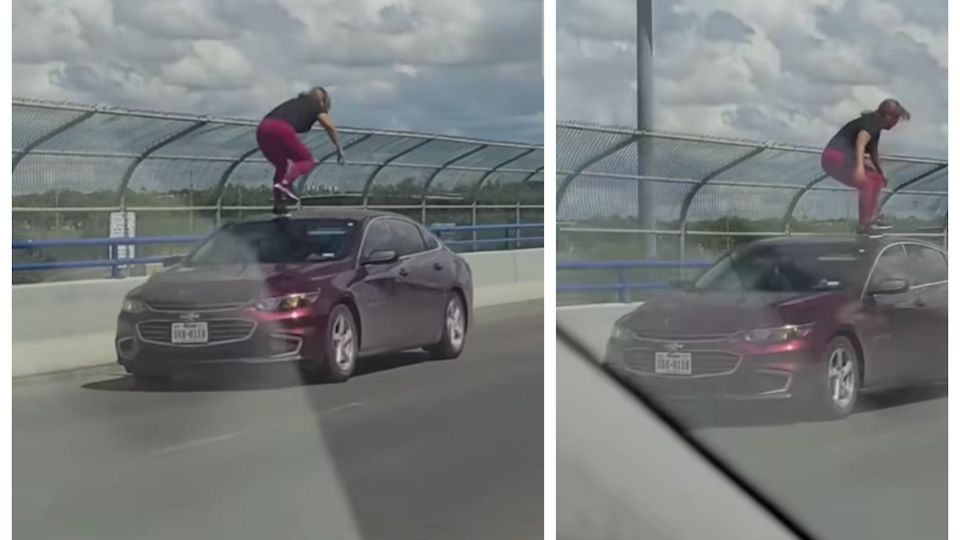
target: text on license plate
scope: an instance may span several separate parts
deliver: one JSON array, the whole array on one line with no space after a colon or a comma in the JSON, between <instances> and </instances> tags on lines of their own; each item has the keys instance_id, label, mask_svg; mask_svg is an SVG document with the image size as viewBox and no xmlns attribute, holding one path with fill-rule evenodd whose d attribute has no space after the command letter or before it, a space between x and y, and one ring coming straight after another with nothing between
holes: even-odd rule
<instances>
[{"instance_id":1,"label":"text on license plate","mask_svg":"<svg viewBox=\"0 0 960 540\"><path fill-rule=\"evenodd\" d=\"M172 323L171 328L171 342L175 344L184 344L207 343L209 339L208 334L208 326L206 322L192 322L190 323Z\"/></svg>"},{"instance_id":2,"label":"text on license plate","mask_svg":"<svg viewBox=\"0 0 960 540\"><path fill-rule=\"evenodd\" d=\"M682 375L688 375L692 374L692 358L690 353L672 352L657 352L655 355L655 373L661 374Z\"/></svg>"}]
</instances>

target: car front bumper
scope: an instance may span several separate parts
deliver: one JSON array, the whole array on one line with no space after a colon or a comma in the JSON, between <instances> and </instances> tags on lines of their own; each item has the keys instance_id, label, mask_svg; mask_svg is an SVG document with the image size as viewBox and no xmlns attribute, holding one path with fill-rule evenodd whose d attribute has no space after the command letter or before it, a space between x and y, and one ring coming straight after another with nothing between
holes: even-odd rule
<instances>
[{"instance_id":1,"label":"car front bumper","mask_svg":"<svg viewBox=\"0 0 960 540\"><path fill-rule=\"evenodd\" d=\"M250 313L241 313L205 316L199 320L209 322L211 342L200 344L174 344L164 329L181 320L174 314L149 313L135 315L121 314L118 320L115 347L119 364L128 370L175 371L194 368L234 365L263 365L320 360L324 355L326 317L310 313L302 313L286 316L273 315L260 317ZM215 330L218 321L231 321L233 334L225 334L223 330Z\"/></svg>"},{"instance_id":2,"label":"car front bumper","mask_svg":"<svg viewBox=\"0 0 960 540\"><path fill-rule=\"evenodd\" d=\"M769 351L745 350L733 346L709 350L710 354L722 353L736 359L729 368L716 373L706 373L686 375L666 375L655 373L651 365L639 365L629 360L629 350L611 343L607 349L602 366L608 373L630 386L652 397L664 400L718 400L741 401L772 401L789 400L805 394L816 375L816 356L807 347L793 347L773 348ZM697 366L698 350L691 351L693 365Z\"/></svg>"}]
</instances>

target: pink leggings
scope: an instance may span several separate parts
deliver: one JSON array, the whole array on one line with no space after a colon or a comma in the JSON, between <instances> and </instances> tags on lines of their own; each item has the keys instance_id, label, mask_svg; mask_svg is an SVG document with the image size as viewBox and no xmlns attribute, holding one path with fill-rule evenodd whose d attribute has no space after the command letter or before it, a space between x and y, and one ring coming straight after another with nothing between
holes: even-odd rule
<instances>
[{"instance_id":1,"label":"pink leggings","mask_svg":"<svg viewBox=\"0 0 960 540\"><path fill-rule=\"evenodd\" d=\"M308 173L318 164L308 149L299 138L293 126L283 121L269 118L263 120L258 127L256 136L259 147L265 158L275 167L274 184L281 182L288 185L304 174Z\"/></svg>"},{"instance_id":2,"label":"pink leggings","mask_svg":"<svg viewBox=\"0 0 960 540\"><path fill-rule=\"evenodd\" d=\"M875 221L879 202L879 197L882 190L887 184L886 179L878 172L869 168L865 168L865 181L859 184L854 178L854 159L842 150L827 147L821 155L821 165L825 173L844 184L859 190L859 223L862 227Z\"/></svg>"}]
</instances>

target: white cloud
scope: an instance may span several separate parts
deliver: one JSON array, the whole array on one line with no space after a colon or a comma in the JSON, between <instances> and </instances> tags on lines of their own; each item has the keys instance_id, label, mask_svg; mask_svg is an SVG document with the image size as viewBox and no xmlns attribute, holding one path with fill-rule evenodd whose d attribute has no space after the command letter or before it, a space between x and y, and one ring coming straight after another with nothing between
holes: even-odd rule
<instances>
[{"instance_id":1,"label":"white cloud","mask_svg":"<svg viewBox=\"0 0 960 540\"><path fill-rule=\"evenodd\" d=\"M118 22L137 29L149 36L160 38L208 40L215 39L228 39L237 36L237 31L214 17L212 11L213 2L206 0L139 0L115 2L118 9Z\"/></svg>"},{"instance_id":2,"label":"white cloud","mask_svg":"<svg viewBox=\"0 0 960 540\"><path fill-rule=\"evenodd\" d=\"M163 78L171 83L193 89L237 89L247 87L254 79L254 69L241 51L234 47L222 42L205 40L194 42L192 54L164 67L162 71Z\"/></svg>"},{"instance_id":3,"label":"white cloud","mask_svg":"<svg viewBox=\"0 0 960 540\"><path fill-rule=\"evenodd\" d=\"M321 84L333 90L337 124L368 127L396 127L497 138L519 136L542 142L542 123L533 123L543 110L540 0L471 0L460 2L441 0L199 0L14 0L14 95L216 115L257 117L306 86Z\"/></svg>"},{"instance_id":4,"label":"white cloud","mask_svg":"<svg viewBox=\"0 0 960 540\"><path fill-rule=\"evenodd\" d=\"M946 2L942 0L822 0L799 2L792 0L728 0L721 5L712 0L653 0L655 45L654 102L656 127L667 130L776 140L821 145L842 123L886 97L897 97L914 113L914 121L885 135L884 151L946 155L946 141ZM631 0L558 0L558 118L633 126L635 103L636 58L633 46L624 54L615 44L635 37L635 2Z\"/></svg>"}]
</instances>

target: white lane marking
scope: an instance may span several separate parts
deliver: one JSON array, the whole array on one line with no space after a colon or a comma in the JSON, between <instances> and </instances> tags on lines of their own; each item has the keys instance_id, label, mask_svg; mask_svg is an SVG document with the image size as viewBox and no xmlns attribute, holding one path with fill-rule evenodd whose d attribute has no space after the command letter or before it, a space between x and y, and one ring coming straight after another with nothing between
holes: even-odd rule
<instances>
[{"instance_id":1,"label":"white lane marking","mask_svg":"<svg viewBox=\"0 0 960 540\"><path fill-rule=\"evenodd\" d=\"M330 408L321 410L318 412L321 414L327 414L346 410L362 406L364 404L361 402L350 402Z\"/></svg>"},{"instance_id":2,"label":"white lane marking","mask_svg":"<svg viewBox=\"0 0 960 540\"><path fill-rule=\"evenodd\" d=\"M157 457L183 451L205 445L223 441L235 438L241 435L241 432L231 433L188 441L178 445L170 446L158 449L147 453L144 457Z\"/></svg>"}]
</instances>

